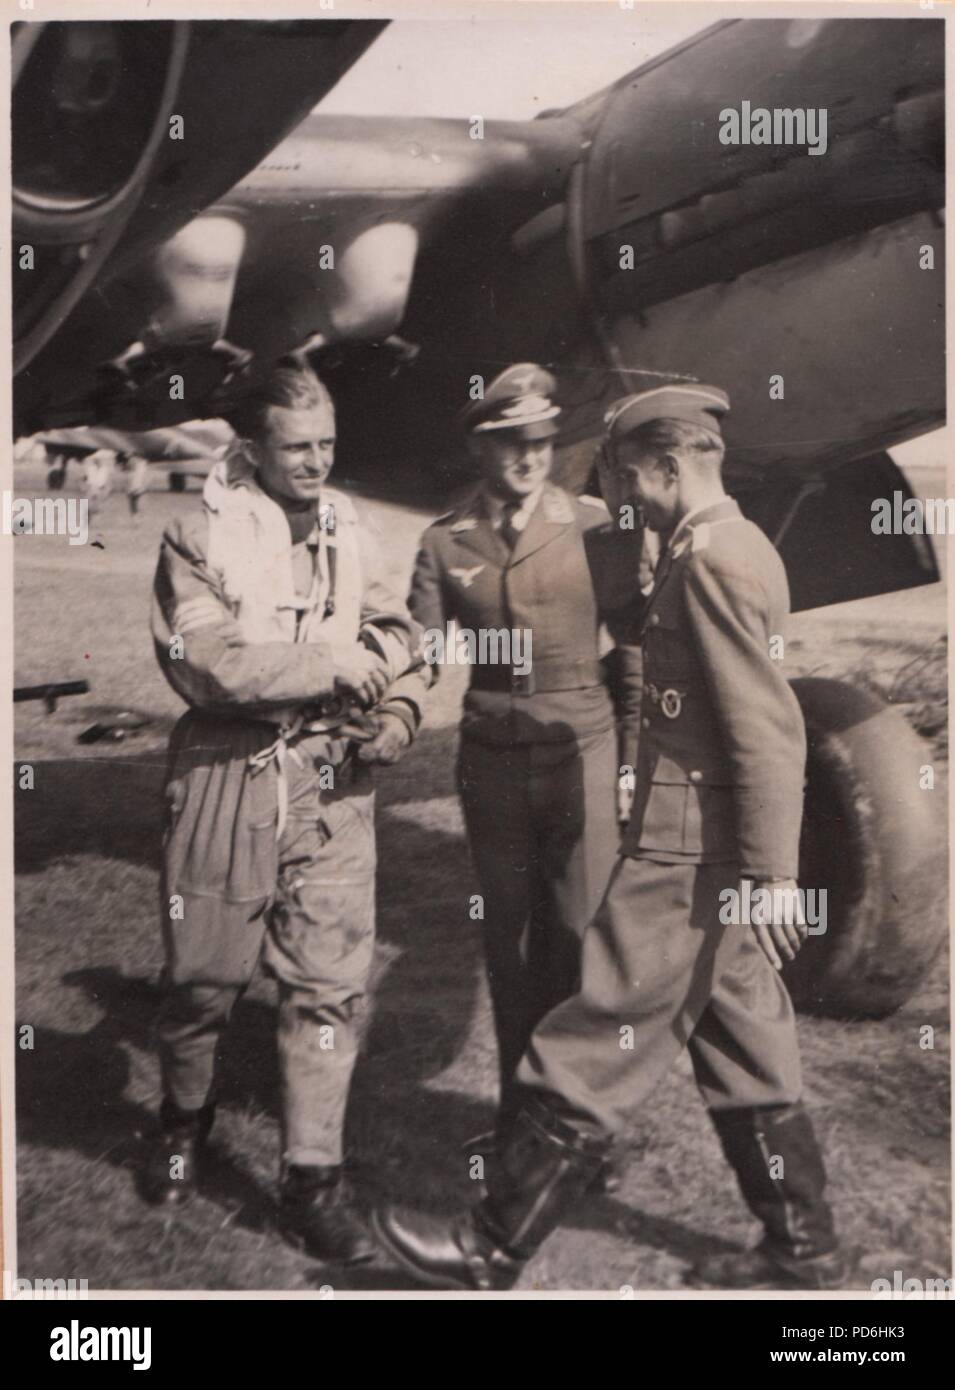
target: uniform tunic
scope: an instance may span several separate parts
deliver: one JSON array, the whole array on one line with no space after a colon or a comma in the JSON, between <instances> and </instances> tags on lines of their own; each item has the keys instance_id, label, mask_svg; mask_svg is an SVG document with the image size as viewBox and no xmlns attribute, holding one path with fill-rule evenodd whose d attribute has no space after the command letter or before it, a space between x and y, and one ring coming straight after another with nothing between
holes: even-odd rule
<instances>
[{"instance_id":1,"label":"uniform tunic","mask_svg":"<svg viewBox=\"0 0 955 1390\"><path fill-rule=\"evenodd\" d=\"M770 542L729 498L694 515L663 553L642 619L645 677L634 807L609 888L583 940L581 990L549 1014L537 1028L518 1072L521 1083L548 1093L552 1103L585 1130L618 1131L687 1044L704 1100L716 1110L791 1103L799 1099L801 1080L792 1006L780 977L761 952L750 926L720 922L721 890L738 887L740 875L783 878L797 873L806 748L799 703L771 654L771 639L783 636L789 605L784 567Z\"/></svg>"},{"instance_id":2,"label":"uniform tunic","mask_svg":"<svg viewBox=\"0 0 955 1390\"><path fill-rule=\"evenodd\" d=\"M492 629L522 630L532 636L531 670L521 675L508 666L474 665L464 705L457 778L470 844L484 899L484 936L501 1071L502 1115L506 1119L514 1105L514 1071L536 1021L577 986L580 936L597 907L615 860L620 836L615 805L619 755L614 709L601 660L601 627L629 607L638 591L639 540L612 527L603 504L547 484L512 548L493 523L501 518L483 491L459 511L439 520L424 533L408 604L424 632L445 632L450 621L475 634ZM633 677L623 682L633 696L639 682Z\"/></svg>"}]
</instances>

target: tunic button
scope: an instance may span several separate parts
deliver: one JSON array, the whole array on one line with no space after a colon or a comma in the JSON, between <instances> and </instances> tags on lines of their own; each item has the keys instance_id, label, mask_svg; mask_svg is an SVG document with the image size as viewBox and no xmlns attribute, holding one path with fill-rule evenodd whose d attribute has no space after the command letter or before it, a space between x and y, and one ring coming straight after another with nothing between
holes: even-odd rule
<instances>
[{"instance_id":1,"label":"tunic button","mask_svg":"<svg viewBox=\"0 0 955 1390\"><path fill-rule=\"evenodd\" d=\"M650 728L650 718L644 717L641 722L643 728Z\"/></svg>"},{"instance_id":2,"label":"tunic button","mask_svg":"<svg viewBox=\"0 0 955 1390\"><path fill-rule=\"evenodd\" d=\"M698 770L692 770L689 774L690 781L694 783L698 783L702 781L702 772Z\"/></svg>"},{"instance_id":3,"label":"tunic button","mask_svg":"<svg viewBox=\"0 0 955 1390\"><path fill-rule=\"evenodd\" d=\"M660 614L654 613L650 616L650 624L655 626L659 624L660 620L659 615Z\"/></svg>"}]
</instances>

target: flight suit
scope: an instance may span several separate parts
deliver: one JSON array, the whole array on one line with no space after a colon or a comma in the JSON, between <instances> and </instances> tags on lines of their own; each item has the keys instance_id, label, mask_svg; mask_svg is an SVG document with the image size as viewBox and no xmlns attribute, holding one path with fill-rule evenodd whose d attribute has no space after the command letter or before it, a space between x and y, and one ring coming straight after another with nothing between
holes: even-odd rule
<instances>
[{"instance_id":1,"label":"flight suit","mask_svg":"<svg viewBox=\"0 0 955 1390\"><path fill-rule=\"evenodd\" d=\"M512 548L493 524L490 500L481 489L465 507L438 520L422 536L408 607L425 634L446 632L449 621L473 633L491 629L521 629L532 634L532 669L525 676L506 665L474 664L463 710L457 778L469 840L484 899L483 929L501 1072L500 1130L516 1112L513 1074L536 1022L577 987L580 937L599 903L616 858L619 841L616 795L620 757L627 758L639 704L639 675L623 669L620 684L631 703L631 722L625 720L620 745L600 647L602 623L629 609L638 595L640 537L611 526L604 503L547 484Z\"/></svg>"},{"instance_id":2,"label":"flight suit","mask_svg":"<svg viewBox=\"0 0 955 1390\"><path fill-rule=\"evenodd\" d=\"M639 628L644 660L643 706L632 817L606 895L582 943L582 990L550 1013L536 1029L518 1075L583 1134L617 1132L686 1045L704 1101L715 1113L795 1104L801 1095L801 1077L792 1006L782 980L759 949L750 925L725 925L720 919L720 891L738 886L739 877L788 878L797 874L806 746L799 703L770 651L770 638L782 636L790 602L783 565L768 539L727 499L692 516L663 553Z\"/></svg>"},{"instance_id":3,"label":"flight suit","mask_svg":"<svg viewBox=\"0 0 955 1390\"><path fill-rule=\"evenodd\" d=\"M346 703L335 691L336 648L367 639L386 659L392 682L378 708L395 713L415 732L427 681L419 674L418 632L403 602L380 580L367 524L344 493L323 489L322 523L304 545L293 547L285 515L259 488L236 455L216 467L205 482L203 510L172 523L165 533L155 582L152 627L157 657L170 684L190 706L170 737L160 898L165 956L159 1035L165 1097L192 1114L214 1100L217 1046L234 1007L260 960L279 985L278 1051L282 1098L283 1156L286 1166L339 1166L345 1105L356 1054L358 1021L374 945L375 867L374 794L370 767L355 760ZM296 593L295 564L311 548L311 593Z\"/></svg>"}]
</instances>

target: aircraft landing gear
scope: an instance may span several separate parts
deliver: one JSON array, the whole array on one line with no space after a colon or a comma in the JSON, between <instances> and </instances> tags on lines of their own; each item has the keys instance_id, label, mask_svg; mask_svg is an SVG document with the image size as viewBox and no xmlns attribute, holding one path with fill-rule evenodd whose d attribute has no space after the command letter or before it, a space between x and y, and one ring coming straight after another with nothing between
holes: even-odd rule
<instances>
[{"instance_id":1,"label":"aircraft landing gear","mask_svg":"<svg viewBox=\"0 0 955 1390\"><path fill-rule=\"evenodd\" d=\"M791 682L805 717L808 742L808 776L800 858L800 885L805 889L827 889L826 932L809 936L795 960L784 968L784 979L800 1011L843 1018L881 1018L900 1007L924 977L936 957L946 931L946 856L940 791L924 787L932 757L930 747L918 738L901 714L873 694L830 679L804 678Z\"/></svg>"}]
</instances>

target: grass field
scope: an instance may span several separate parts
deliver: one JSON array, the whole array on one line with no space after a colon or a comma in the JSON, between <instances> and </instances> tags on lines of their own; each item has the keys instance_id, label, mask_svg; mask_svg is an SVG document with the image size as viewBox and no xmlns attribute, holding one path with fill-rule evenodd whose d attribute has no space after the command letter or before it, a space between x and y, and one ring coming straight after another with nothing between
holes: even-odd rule
<instances>
[{"instance_id":1,"label":"grass field","mask_svg":"<svg viewBox=\"0 0 955 1390\"><path fill-rule=\"evenodd\" d=\"M172 513L199 505L198 496L156 493L133 521L121 496L110 498L92 528L103 546L69 548L63 540L23 537L16 542L16 683L87 676L91 695L66 701L52 717L33 705L17 707L16 763L34 763L35 789L16 793L17 915L17 1023L34 1028L34 1049L18 1051L18 1272L21 1276L86 1278L93 1289L407 1289L411 1282L387 1264L351 1274L321 1266L286 1247L273 1225L278 1093L271 986L259 977L237 1010L228 1043L214 1170L198 1203L174 1221L141 1203L133 1177L158 1104L158 1068L151 1034L160 961L157 907L158 801L167 735L181 708L156 668L147 629L149 588L161 527ZM477 925L467 919L468 894L477 890L452 784L461 672L442 684L413 752L379 778L379 934L370 1020L350 1106L351 1145L366 1190L449 1210L471 1195L460 1145L492 1118L496 1062ZM893 1017L877 1024L800 1019L807 1092L828 1156L833 1201L847 1241L862 1252L856 1287L877 1277L949 1274L948 974L941 959L917 994ZM635 1121L626 1139L631 1161L622 1191L589 1203L525 1270L519 1288L676 1289L694 1255L748 1241L754 1234L683 1062ZM790 650L794 672L849 676L892 696L934 748L937 767L947 766L944 586L796 616ZM380 506L397 572L408 568L425 515ZM77 744L78 732L121 711L138 712L151 722L121 743ZM934 1051L918 1046L924 1024L936 1028ZM43 485L18 471L18 489Z\"/></svg>"}]
</instances>

